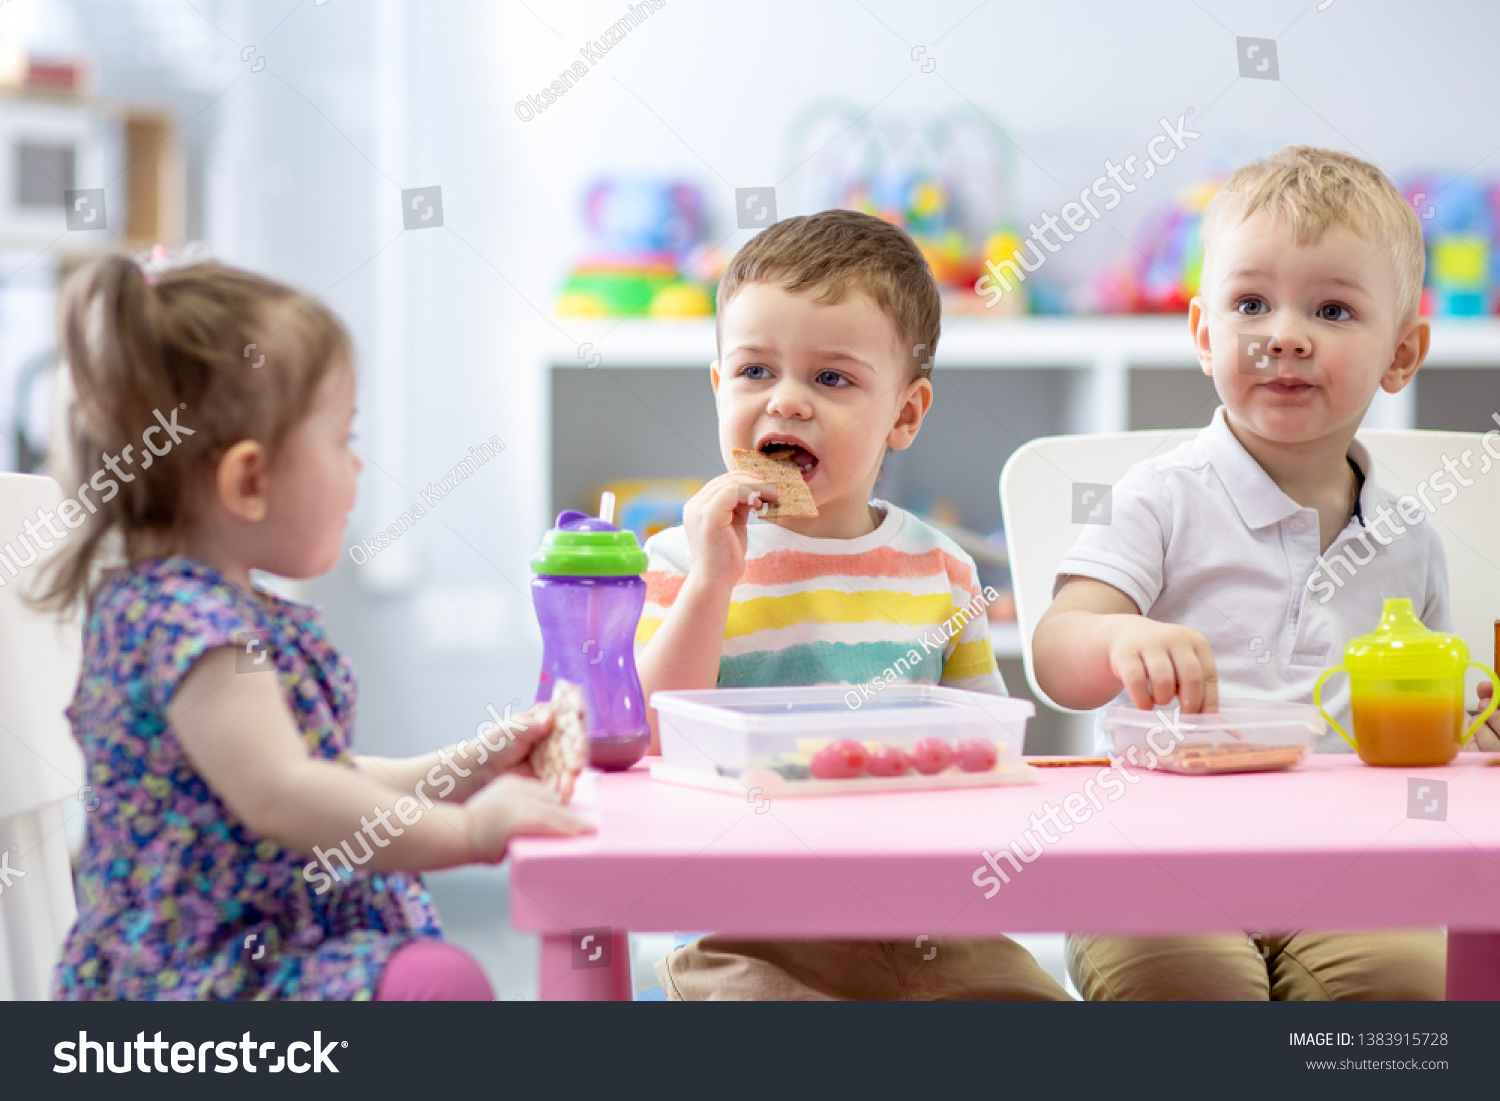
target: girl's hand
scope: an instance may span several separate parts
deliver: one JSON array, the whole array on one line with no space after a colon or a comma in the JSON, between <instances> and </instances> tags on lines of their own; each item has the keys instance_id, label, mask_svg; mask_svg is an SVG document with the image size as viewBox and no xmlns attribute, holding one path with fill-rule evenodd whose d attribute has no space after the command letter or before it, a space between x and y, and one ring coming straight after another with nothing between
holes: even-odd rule
<instances>
[{"instance_id":1,"label":"girl's hand","mask_svg":"<svg viewBox=\"0 0 1500 1101\"><path fill-rule=\"evenodd\" d=\"M732 471L710 481L685 504L684 525L690 552L689 572L730 589L744 574L747 545L747 522L752 509L752 495L758 493L761 500L767 503L777 500L778 492L774 484L764 482L743 471Z\"/></svg>"},{"instance_id":2,"label":"girl's hand","mask_svg":"<svg viewBox=\"0 0 1500 1101\"><path fill-rule=\"evenodd\" d=\"M557 795L537 780L515 775L506 775L498 778L473 795L463 805L465 832L478 860L493 864L503 860L510 839L515 836L538 835L573 835L594 831L594 827L562 805Z\"/></svg>"},{"instance_id":3,"label":"girl's hand","mask_svg":"<svg viewBox=\"0 0 1500 1101\"><path fill-rule=\"evenodd\" d=\"M484 766L490 779L510 773L526 777L535 776L528 758L535 744L552 732L553 718L550 704L535 704L525 712L512 716L501 724L490 723L476 731L476 736L484 741L487 747L500 746L498 752L492 749Z\"/></svg>"}]
</instances>

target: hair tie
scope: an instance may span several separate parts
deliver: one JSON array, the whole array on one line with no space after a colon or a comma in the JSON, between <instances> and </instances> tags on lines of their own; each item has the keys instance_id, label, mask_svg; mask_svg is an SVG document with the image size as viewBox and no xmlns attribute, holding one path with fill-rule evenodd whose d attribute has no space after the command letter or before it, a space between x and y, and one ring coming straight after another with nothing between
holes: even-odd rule
<instances>
[{"instance_id":1,"label":"hair tie","mask_svg":"<svg viewBox=\"0 0 1500 1101\"><path fill-rule=\"evenodd\" d=\"M149 287L154 289L158 287L160 273L166 266L169 260L169 253L164 245L157 243L149 251L145 257L138 262L145 281Z\"/></svg>"},{"instance_id":2,"label":"hair tie","mask_svg":"<svg viewBox=\"0 0 1500 1101\"><path fill-rule=\"evenodd\" d=\"M201 242L193 242L175 256L164 244L156 243L143 258L138 262L148 286L157 288L162 273L181 267L203 262L210 259L207 249Z\"/></svg>"}]
</instances>

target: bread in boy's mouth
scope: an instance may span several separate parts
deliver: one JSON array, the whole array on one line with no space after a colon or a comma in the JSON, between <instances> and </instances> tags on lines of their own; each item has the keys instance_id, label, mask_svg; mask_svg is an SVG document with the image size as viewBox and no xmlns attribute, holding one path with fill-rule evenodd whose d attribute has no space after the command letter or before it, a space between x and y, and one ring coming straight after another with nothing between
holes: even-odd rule
<instances>
[{"instance_id":1,"label":"bread in boy's mouth","mask_svg":"<svg viewBox=\"0 0 1500 1101\"><path fill-rule=\"evenodd\" d=\"M790 448L764 452L736 449L731 452L736 468L777 486L779 500L767 503L762 514L765 518L816 518L819 513L801 471L791 460L794 453Z\"/></svg>"}]
</instances>

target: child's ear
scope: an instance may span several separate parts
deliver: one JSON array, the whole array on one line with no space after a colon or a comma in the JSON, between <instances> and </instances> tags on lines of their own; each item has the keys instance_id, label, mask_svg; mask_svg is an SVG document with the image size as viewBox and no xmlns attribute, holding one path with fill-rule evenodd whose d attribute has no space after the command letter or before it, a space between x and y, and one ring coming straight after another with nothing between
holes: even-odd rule
<instances>
[{"instance_id":1,"label":"child's ear","mask_svg":"<svg viewBox=\"0 0 1500 1101\"><path fill-rule=\"evenodd\" d=\"M710 368L712 385L717 398L720 380L720 362L717 358L711 364Z\"/></svg>"},{"instance_id":2,"label":"child's ear","mask_svg":"<svg viewBox=\"0 0 1500 1101\"><path fill-rule=\"evenodd\" d=\"M908 448L916 437L922 421L931 407L934 395L931 381L926 378L919 378L908 384L897 412L896 420L885 441L891 449L902 450Z\"/></svg>"},{"instance_id":3,"label":"child's ear","mask_svg":"<svg viewBox=\"0 0 1500 1101\"><path fill-rule=\"evenodd\" d=\"M1213 371L1212 357L1207 310L1204 306L1200 297L1195 297L1190 301L1189 312L1189 324L1197 357L1205 375L1212 377Z\"/></svg>"},{"instance_id":4,"label":"child's ear","mask_svg":"<svg viewBox=\"0 0 1500 1101\"><path fill-rule=\"evenodd\" d=\"M267 453L258 441L242 440L231 447L220 460L216 471L215 486L219 502L235 518L249 522L259 522L265 518L269 510L267 490L268 474Z\"/></svg>"},{"instance_id":5,"label":"child's ear","mask_svg":"<svg viewBox=\"0 0 1500 1101\"><path fill-rule=\"evenodd\" d=\"M1425 358L1429 348L1431 331L1428 319L1418 317L1407 324L1399 338L1391 361L1381 379L1381 388L1390 393L1398 392L1406 387Z\"/></svg>"}]
</instances>

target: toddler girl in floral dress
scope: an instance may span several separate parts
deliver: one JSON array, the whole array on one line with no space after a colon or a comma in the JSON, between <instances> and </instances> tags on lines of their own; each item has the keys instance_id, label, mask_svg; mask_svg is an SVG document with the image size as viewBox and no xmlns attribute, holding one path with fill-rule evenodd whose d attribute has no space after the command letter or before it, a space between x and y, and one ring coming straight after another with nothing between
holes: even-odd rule
<instances>
[{"instance_id":1,"label":"toddler girl in floral dress","mask_svg":"<svg viewBox=\"0 0 1500 1101\"><path fill-rule=\"evenodd\" d=\"M327 639L316 611L254 587L251 569L298 579L327 573L337 562L361 464L349 443L356 382L346 330L323 304L254 274L208 262L153 276L129 257L110 257L81 268L63 291L62 336L76 394L70 440L79 489L55 514L70 529L49 574L44 599L56 608L85 605L82 674L68 714L96 796L77 879L79 915L56 973L55 995L67 999L415 999L493 997L474 959L446 943L419 870L501 860L512 835L575 833L588 828L531 775L526 755L552 722L540 708L498 736L411 760L357 757L351 747L356 691L352 668Z\"/></svg>"}]
</instances>

